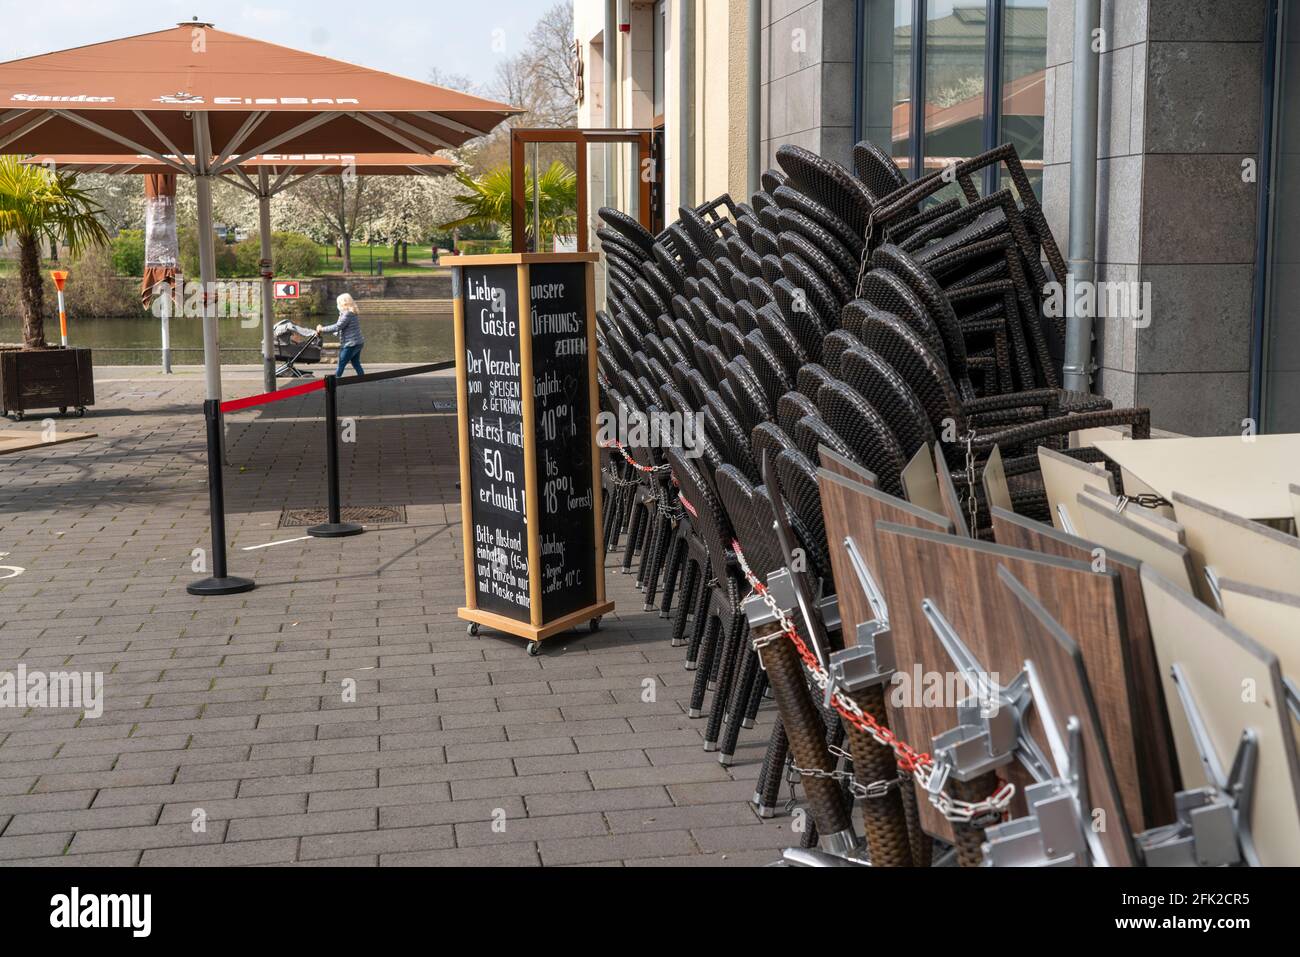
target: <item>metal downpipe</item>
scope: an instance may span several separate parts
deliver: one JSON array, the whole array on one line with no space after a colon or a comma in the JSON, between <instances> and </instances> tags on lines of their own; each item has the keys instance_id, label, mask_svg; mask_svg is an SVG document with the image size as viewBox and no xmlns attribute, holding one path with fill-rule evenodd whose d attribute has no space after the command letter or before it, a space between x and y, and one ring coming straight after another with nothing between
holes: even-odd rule
<instances>
[{"instance_id":1,"label":"metal downpipe","mask_svg":"<svg viewBox=\"0 0 1300 957\"><path fill-rule=\"evenodd\" d=\"M761 113L761 13L762 5L761 0L748 0L747 33L747 91L748 95L747 112L747 160L748 198L761 189L761 158L762 146Z\"/></svg>"},{"instance_id":2,"label":"metal downpipe","mask_svg":"<svg viewBox=\"0 0 1300 957\"><path fill-rule=\"evenodd\" d=\"M679 0L678 114L678 149L679 207L694 208L694 132L693 73L695 49L695 6L693 0Z\"/></svg>"},{"instance_id":3,"label":"metal downpipe","mask_svg":"<svg viewBox=\"0 0 1300 957\"><path fill-rule=\"evenodd\" d=\"M1096 276L1095 250L1097 194L1097 168L1100 54L1093 50L1094 37L1100 37L1100 0L1078 0L1075 11L1073 66L1074 74L1071 143L1070 205L1065 357L1062 383L1068 391L1091 392L1092 365L1093 319L1091 315L1077 316L1072 292L1086 282L1090 288Z\"/></svg>"}]
</instances>

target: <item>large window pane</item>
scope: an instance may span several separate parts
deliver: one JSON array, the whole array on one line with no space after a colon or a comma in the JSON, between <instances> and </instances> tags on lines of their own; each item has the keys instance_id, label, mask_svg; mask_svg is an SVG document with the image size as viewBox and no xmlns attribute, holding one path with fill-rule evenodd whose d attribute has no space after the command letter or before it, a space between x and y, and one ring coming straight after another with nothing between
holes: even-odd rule
<instances>
[{"instance_id":1,"label":"large window pane","mask_svg":"<svg viewBox=\"0 0 1300 957\"><path fill-rule=\"evenodd\" d=\"M1002 54L1002 80L999 143L1011 142L1017 149L1035 191L1041 200L1044 126L1047 14L1047 0L1006 0Z\"/></svg>"},{"instance_id":2,"label":"large window pane","mask_svg":"<svg viewBox=\"0 0 1300 957\"><path fill-rule=\"evenodd\" d=\"M905 173L910 173L912 99L911 88L912 0L865 0L863 7L863 47L866 61L861 65L862 87L862 136L892 156Z\"/></svg>"},{"instance_id":3,"label":"large window pane","mask_svg":"<svg viewBox=\"0 0 1300 957\"><path fill-rule=\"evenodd\" d=\"M928 4L925 43L925 171L929 172L983 152L987 14L986 0L931 0Z\"/></svg>"}]
</instances>

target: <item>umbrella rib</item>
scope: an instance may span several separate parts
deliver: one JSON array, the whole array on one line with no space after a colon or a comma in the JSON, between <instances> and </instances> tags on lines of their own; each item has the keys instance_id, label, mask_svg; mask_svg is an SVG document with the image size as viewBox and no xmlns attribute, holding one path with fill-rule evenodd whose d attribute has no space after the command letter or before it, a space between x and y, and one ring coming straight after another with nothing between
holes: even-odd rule
<instances>
[{"instance_id":1,"label":"umbrella rib","mask_svg":"<svg viewBox=\"0 0 1300 957\"><path fill-rule=\"evenodd\" d=\"M47 122L52 118L53 114L48 111L37 116L13 132L0 139L0 149L5 148L10 143L18 139Z\"/></svg>"},{"instance_id":2,"label":"umbrella rib","mask_svg":"<svg viewBox=\"0 0 1300 957\"><path fill-rule=\"evenodd\" d=\"M238 179L228 179L229 184L252 194L260 198L261 196L260 192L241 167L235 166L232 171L237 175Z\"/></svg>"},{"instance_id":3,"label":"umbrella rib","mask_svg":"<svg viewBox=\"0 0 1300 957\"><path fill-rule=\"evenodd\" d=\"M195 168L186 158L185 154L170 140L144 111L138 110L133 110L134 115L157 137L160 143L174 155L179 163L186 167L192 175L196 172Z\"/></svg>"},{"instance_id":4,"label":"umbrella rib","mask_svg":"<svg viewBox=\"0 0 1300 957\"><path fill-rule=\"evenodd\" d=\"M21 108L10 110L0 115L0 124L8 123L10 121L31 112L31 109Z\"/></svg>"},{"instance_id":5,"label":"umbrella rib","mask_svg":"<svg viewBox=\"0 0 1300 957\"><path fill-rule=\"evenodd\" d=\"M51 110L51 114L61 117L124 145L136 152L147 155L166 165L188 174L192 171L186 166L113 131L75 113L63 110Z\"/></svg>"},{"instance_id":6,"label":"umbrella rib","mask_svg":"<svg viewBox=\"0 0 1300 957\"><path fill-rule=\"evenodd\" d=\"M309 131L344 114L343 112L322 112L317 114L310 119L260 144L255 148L244 151L212 169L212 173L221 173L251 157L267 152L301 134Z\"/></svg>"},{"instance_id":7,"label":"umbrella rib","mask_svg":"<svg viewBox=\"0 0 1300 957\"><path fill-rule=\"evenodd\" d=\"M380 133L413 153L424 153L427 149L386 127L367 114L358 112L347 114L356 120Z\"/></svg>"},{"instance_id":8,"label":"umbrella rib","mask_svg":"<svg viewBox=\"0 0 1300 957\"><path fill-rule=\"evenodd\" d=\"M294 167L289 164L284 170L277 174L277 178L270 188L271 195L275 195L279 191L281 187L292 175Z\"/></svg>"},{"instance_id":9,"label":"umbrella rib","mask_svg":"<svg viewBox=\"0 0 1300 957\"><path fill-rule=\"evenodd\" d=\"M418 139L426 139L434 145L431 149L446 148L454 148L452 144L430 132L422 129L396 117L387 112L371 111L370 115L392 125Z\"/></svg>"},{"instance_id":10,"label":"umbrella rib","mask_svg":"<svg viewBox=\"0 0 1300 957\"><path fill-rule=\"evenodd\" d=\"M441 114L429 111L416 111L413 115L475 137L485 135L482 131L460 122L451 119Z\"/></svg>"},{"instance_id":11,"label":"umbrella rib","mask_svg":"<svg viewBox=\"0 0 1300 957\"><path fill-rule=\"evenodd\" d=\"M218 158L216 166L220 167L224 164L233 150L238 148L251 133L268 116L270 111L254 111L244 122Z\"/></svg>"},{"instance_id":12,"label":"umbrella rib","mask_svg":"<svg viewBox=\"0 0 1300 957\"><path fill-rule=\"evenodd\" d=\"M306 180L317 175L324 173L335 167L323 167L314 168L285 183L273 191L273 194L281 191L285 191L293 189Z\"/></svg>"}]
</instances>

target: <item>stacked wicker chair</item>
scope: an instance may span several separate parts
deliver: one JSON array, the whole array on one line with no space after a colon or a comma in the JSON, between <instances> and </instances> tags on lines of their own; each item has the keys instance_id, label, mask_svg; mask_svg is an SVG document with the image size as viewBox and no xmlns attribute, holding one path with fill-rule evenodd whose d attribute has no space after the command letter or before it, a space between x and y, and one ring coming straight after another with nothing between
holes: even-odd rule
<instances>
[{"instance_id":1,"label":"stacked wicker chair","mask_svg":"<svg viewBox=\"0 0 1300 957\"><path fill-rule=\"evenodd\" d=\"M673 643L686 645L686 668L696 671L688 711L705 720L704 746L731 764L743 729L752 727L767 688L799 716L800 726L774 725L754 796L761 814L774 814L793 742L824 772L834 768L838 751L810 746L810 735L833 746L844 738L838 717L759 666L741 605L752 585L788 564L772 527L777 518L807 559L807 577L822 598L835 593L815 470L824 448L872 472L881 491L902 497L902 470L922 446L937 446L942 460L963 464L1000 448L1017 510L1042 518L1046 505L1036 467L1039 445L1067 451L1070 432L1102 425L1129 425L1137 438L1150 434L1146 410L1115 410L1102 398L1063 391L1057 358L1064 329L1044 312L1044 285L1064 278L1065 265L1014 149L1008 146L911 182L888 156L866 142L855 147L853 171L798 147L782 147L748 205L724 196L700 207L679 209L677 221L656 236L617 210L601 209L598 236L606 267L607 304L598 315L598 363L603 411L672 416L687 427L688 449L622 445L603 452L607 548L623 543L622 567L635 572L647 606L673 618ZM828 819L816 822L825 834L842 830L844 803L819 784L815 802ZM965 468L953 476L977 515L975 534L989 524L982 489L968 487ZM995 165L1013 186L981 197L975 175ZM928 860L888 844L877 828L879 859ZM825 640L839 641L833 621ZM776 672L789 678L787 658Z\"/></svg>"}]
</instances>

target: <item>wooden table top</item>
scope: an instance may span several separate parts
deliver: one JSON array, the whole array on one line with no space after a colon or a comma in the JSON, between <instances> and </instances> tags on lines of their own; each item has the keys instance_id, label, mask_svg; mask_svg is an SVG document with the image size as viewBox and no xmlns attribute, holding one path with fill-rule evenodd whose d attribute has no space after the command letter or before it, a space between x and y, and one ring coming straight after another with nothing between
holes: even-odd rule
<instances>
[{"instance_id":1,"label":"wooden table top","mask_svg":"<svg viewBox=\"0 0 1300 957\"><path fill-rule=\"evenodd\" d=\"M91 439L98 436L94 433L78 433L58 431L55 438L46 441L42 436L41 430L11 430L0 430L0 454L24 451L50 446Z\"/></svg>"},{"instance_id":2,"label":"wooden table top","mask_svg":"<svg viewBox=\"0 0 1300 957\"><path fill-rule=\"evenodd\" d=\"M1300 434L1244 436L1101 441L1095 445L1103 454L1169 499L1175 491L1254 521L1290 518L1294 514L1288 486L1300 483Z\"/></svg>"}]
</instances>

